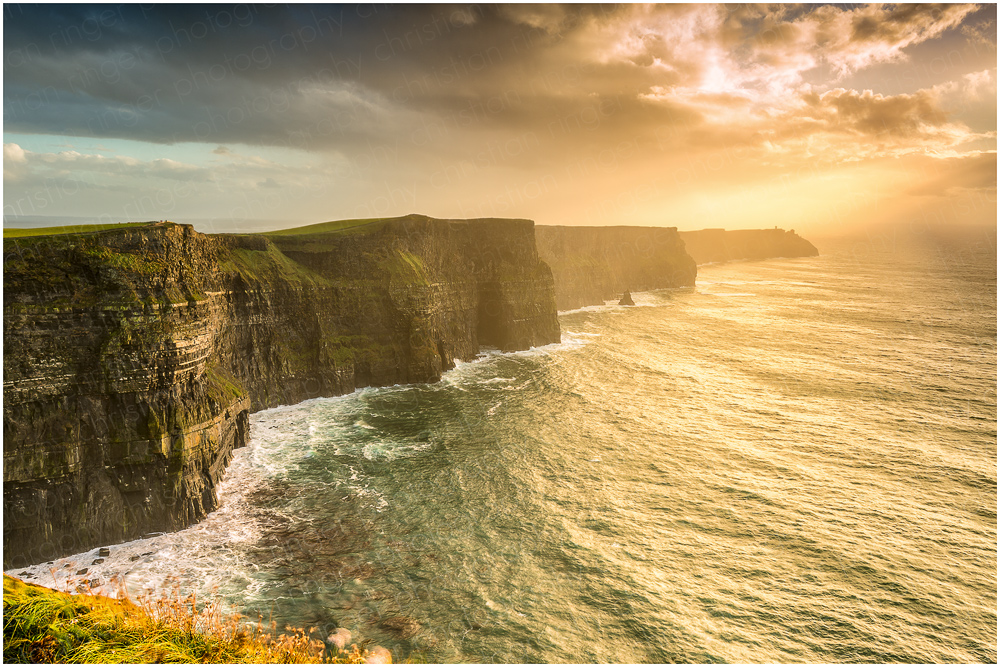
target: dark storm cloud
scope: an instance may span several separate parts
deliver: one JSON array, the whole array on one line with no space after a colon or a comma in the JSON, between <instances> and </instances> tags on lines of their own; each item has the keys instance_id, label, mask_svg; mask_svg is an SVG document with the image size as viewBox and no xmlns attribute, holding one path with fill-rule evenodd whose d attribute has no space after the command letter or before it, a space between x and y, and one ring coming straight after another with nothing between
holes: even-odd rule
<instances>
[{"instance_id":1,"label":"dark storm cloud","mask_svg":"<svg viewBox=\"0 0 1000 667\"><path fill-rule=\"evenodd\" d=\"M192 141L348 150L396 141L418 151L435 141L443 152L460 151L469 131L535 133L554 148L571 135L611 146L623 136L658 139L701 126L712 105L703 108L690 90L761 86L793 93L802 73L825 61L842 70L897 57L902 47L943 32L974 10L968 5L840 8L554 5L259 6L255 5L9 5L5 7L4 116L6 131L136 139L160 143ZM871 114L859 120L859 127L884 120ZM656 93L658 104L648 104L649 92ZM732 63L759 57L741 68Z\"/></svg>"},{"instance_id":2,"label":"dark storm cloud","mask_svg":"<svg viewBox=\"0 0 1000 667\"><path fill-rule=\"evenodd\" d=\"M288 126L308 127L312 118L303 118L301 87L316 81L330 85L358 80L363 50L351 44L360 31L347 29L349 14L342 9L318 8L262 9L248 5L227 7L173 5L148 9L135 6L81 7L47 6L9 11L5 26L5 121L7 130L131 138L157 142L201 140L288 144L296 141ZM346 112L333 101L325 111L343 121Z\"/></svg>"},{"instance_id":3,"label":"dark storm cloud","mask_svg":"<svg viewBox=\"0 0 1000 667\"><path fill-rule=\"evenodd\" d=\"M511 105L489 100L524 84L515 75L497 89L497 73L514 71L538 47L559 39L545 28L520 23L507 12L476 6L401 7L313 5L267 8L251 5L80 6L46 5L5 7L4 117L7 131L126 138L168 143L183 141L242 142L314 148L319 145L340 146L382 136L393 129L370 122L397 110L474 113L477 101L485 105L481 120L517 113ZM603 11L602 7L575 8L566 25Z\"/></svg>"}]
</instances>

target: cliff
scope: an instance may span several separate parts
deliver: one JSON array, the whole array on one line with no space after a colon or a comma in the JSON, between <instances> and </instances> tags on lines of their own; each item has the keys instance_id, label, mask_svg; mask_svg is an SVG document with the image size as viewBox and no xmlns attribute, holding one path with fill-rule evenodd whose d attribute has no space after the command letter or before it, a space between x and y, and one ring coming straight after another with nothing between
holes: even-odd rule
<instances>
[{"instance_id":1,"label":"cliff","mask_svg":"<svg viewBox=\"0 0 1000 667\"><path fill-rule=\"evenodd\" d=\"M679 232L688 252L698 265L742 259L755 260L778 257L786 258L812 256L816 256L820 253L810 242L791 231L776 228L760 230L736 230L710 229L688 232Z\"/></svg>"},{"instance_id":2,"label":"cliff","mask_svg":"<svg viewBox=\"0 0 1000 667\"><path fill-rule=\"evenodd\" d=\"M470 359L485 345L511 351L560 340L551 274L536 252L531 220L449 221L409 217L317 226L268 235L203 235L184 225L159 223L83 233L4 239L4 569L189 525L216 507L216 486L235 448L245 445L250 411L348 392L360 386L435 381L457 358Z\"/></svg>"},{"instance_id":3,"label":"cliff","mask_svg":"<svg viewBox=\"0 0 1000 667\"><path fill-rule=\"evenodd\" d=\"M626 290L639 291L695 285L696 271L695 261L686 253L684 244L675 227L593 227L537 226L535 232L539 255L551 267L555 282L556 305L560 311L591 305L600 305L609 299L619 299Z\"/></svg>"}]
</instances>

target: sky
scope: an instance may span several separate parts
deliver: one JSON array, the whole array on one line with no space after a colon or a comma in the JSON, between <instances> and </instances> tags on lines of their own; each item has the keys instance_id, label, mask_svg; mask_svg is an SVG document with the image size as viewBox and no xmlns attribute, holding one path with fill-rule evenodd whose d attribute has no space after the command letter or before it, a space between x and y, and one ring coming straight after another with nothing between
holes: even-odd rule
<instances>
[{"instance_id":1,"label":"sky","mask_svg":"<svg viewBox=\"0 0 1000 667\"><path fill-rule=\"evenodd\" d=\"M399 5L6 5L3 16L4 223L75 218L106 222L164 219L193 223L204 231L247 231L333 220L421 213L444 218L519 217L545 224L673 226L684 229L781 227L827 234L880 225L996 225L997 18L995 5Z\"/></svg>"}]
</instances>

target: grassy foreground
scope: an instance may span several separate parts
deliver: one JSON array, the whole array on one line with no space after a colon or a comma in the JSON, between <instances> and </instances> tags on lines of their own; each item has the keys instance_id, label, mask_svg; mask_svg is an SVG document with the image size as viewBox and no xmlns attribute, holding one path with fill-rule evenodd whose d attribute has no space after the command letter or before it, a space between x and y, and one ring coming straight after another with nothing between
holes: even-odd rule
<instances>
[{"instance_id":1,"label":"grassy foreground","mask_svg":"<svg viewBox=\"0 0 1000 667\"><path fill-rule=\"evenodd\" d=\"M392 661L384 649L360 650L352 646L351 651L327 650L322 642L310 639L304 631L290 629L275 639L260 626L248 628L238 615L225 615L213 604L199 612L193 598L138 603L89 594L71 595L4 576L3 609L3 663L141 663L162 662L185 663L312 663L330 662L349 664Z\"/></svg>"}]
</instances>

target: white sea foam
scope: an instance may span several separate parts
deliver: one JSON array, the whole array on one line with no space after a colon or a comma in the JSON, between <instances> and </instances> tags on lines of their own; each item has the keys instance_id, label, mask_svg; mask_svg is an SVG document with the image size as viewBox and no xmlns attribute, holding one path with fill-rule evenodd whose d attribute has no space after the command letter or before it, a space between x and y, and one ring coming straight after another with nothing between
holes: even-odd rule
<instances>
[{"instance_id":1,"label":"white sea foam","mask_svg":"<svg viewBox=\"0 0 1000 667\"><path fill-rule=\"evenodd\" d=\"M619 307L616 301L606 301L604 305L592 305L568 310L558 311L559 316L571 315L579 313L598 313L619 308Z\"/></svg>"},{"instance_id":2,"label":"white sea foam","mask_svg":"<svg viewBox=\"0 0 1000 667\"><path fill-rule=\"evenodd\" d=\"M671 305L673 292L690 291L691 288L666 288L656 290L637 292L630 292L635 306L625 306L619 305L618 300L606 300L603 305L591 305L557 312L560 317L582 313L626 312L631 309L646 307L662 307ZM699 279L699 287L703 284Z\"/></svg>"},{"instance_id":3,"label":"white sea foam","mask_svg":"<svg viewBox=\"0 0 1000 667\"><path fill-rule=\"evenodd\" d=\"M503 351L493 348L484 348L473 360L463 361L456 359L454 368L442 374L442 380L447 384L461 388L461 384L472 381L476 384L497 384L514 379L494 376L490 362L505 358L527 358L550 355L558 352L577 349L591 342L587 337L579 337L566 332L559 343L552 343L518 351ZM483 378L484 373L489 376Z\"/></svg>"},{"instance_id":4,"label":"white sea foam","mask_svg":"<svg viewBox=\"0 0 1000 667\"><path fill-rule=\"evenodd\" d=\"M75 593L80 585L87 585L96 593L117 597L123 584L130 595L134 596L148 590L169 591L175 578L186 590L209 594L215 586L224 584L231 594L237 588L250 595L255 587L246 574L249 566L242 560L240 546L254 543L259 537L259 528L242 499L247 491L259 487L260 481L245 449L236 453L219 491L221 507L200 523L178 532L161 534L108 547L111 553L99 563L95 562L101 558L97 548L71 555L54 561L7 572L31 582Z\"/></svg>"}]
</instances>

